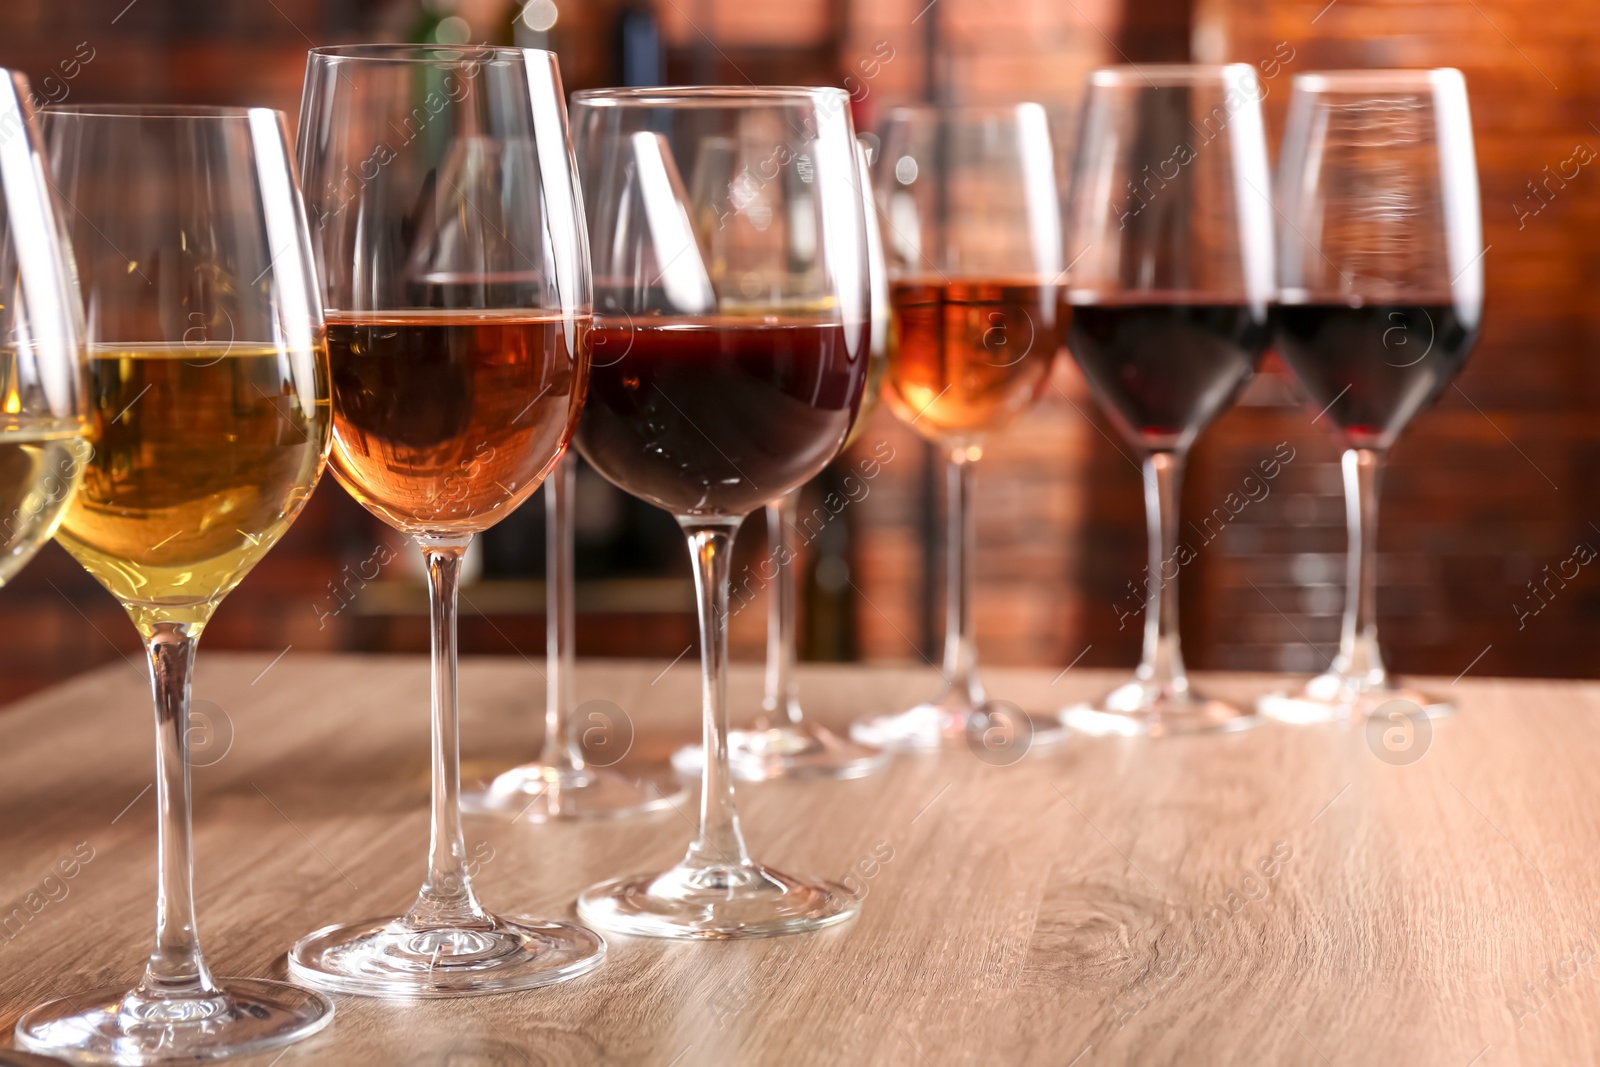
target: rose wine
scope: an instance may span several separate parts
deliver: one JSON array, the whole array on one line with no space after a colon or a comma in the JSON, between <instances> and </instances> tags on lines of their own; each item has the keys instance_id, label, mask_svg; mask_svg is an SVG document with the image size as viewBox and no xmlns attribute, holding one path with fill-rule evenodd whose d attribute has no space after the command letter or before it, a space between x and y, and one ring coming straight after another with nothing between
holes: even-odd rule
<instances>
[{"instance_id":1,"label":"rose wine","mask_svg":"<svg viewBox=\"0 0 1600 1067\"><path fill-rule=\"evenodd\" d=\"M1268 317L1262 310L1197 294L1161 294L1140 292L1129 294L1129 299L1075 299L1067 345L1098 399L1131 442L1150 451L1186 449L1202 429L1231 404L1249 379L1270 337Z\"/></svg>"},{"instance_id":2,"label":"rose wine","mask_svg":"<svg viewBox=\"0 0 1600 1067\"><path fill-rule=\"evenodd\" d=\"M1280 352L1308 393L1312 405L1327 416L1355 448L1387 449L1418 411L1434 401L1461 369L1475 341L1476 327L1468 327L1448 300L1409 304L1301 303L1281 305L1278 314Z\"/></svg>"},{"instance_id":3,"label":"rose wine","mask_svg":"<svg viewBox=\"0 0 1600 1067\"><path fill-rule=\"evenodd\" d=\"M884 385L885 398L895 413L929 439L955 449L978 443L986 434L1000 429L1037 402L1046 387L1052 362L1062 341L1071 308L1058 300L1059 285L1021 280L900 281L891 286L890 362Z\"/></svg>"},{"instance_id":4,"label":"rose wine","mask_svg":"<svg viewBox=\"0 0 1600 1067\"><path fill-rule=\"evenodd\" d=\"M831 461L849 433L863 396L868 370L865 329L852 345L843 325L789 319L639 317L627 323L608 320L597 328L597 347L608 353L605 366L596 366L577 441L585 458L613 483L677 515L742 516L809 480Z\"/></svg>"},{"instance_id":5,"label":"rose wine","mask_svg":"<svg viewBox=\"0 0 1600 1067\"><path fill-rule=\"evenodd\" d=\"M330 414L326 401L308 400L326 369L324 351L235 345L163 345L90 348L88 366L96 432L93 452L56 537L103 586L126 605L141 630L162 621L205 623L221 598L239 582L287 528L313 489L325 462Z\"/></svg>"},{"instance_id":6,"label":"rose wine","mask_svg":"<svg viewBox=\"0 0 1600 1067\"><path fill-rule=\"evenodd\" d=\"M341 483L369 510L397 529L413 533L477 533L496 523L536 490L566 447L584 399L590 346L588 318L517 310L420 310L364 313L334 312L327 316L334 416L333 468Z\"/></svg>"},{"instance_id":7,"label":"rose wine","mask_svg":"<svg viewBox=\"0 0 1600 1067\"><path fill-rule=\"evenodd\" d=\"M10 580L55 532L80 481L84 464L92 452L86 437L89 428L68 423L44 429L0 432L0 565L0 586Z\"/></svg>"}]
</instances>

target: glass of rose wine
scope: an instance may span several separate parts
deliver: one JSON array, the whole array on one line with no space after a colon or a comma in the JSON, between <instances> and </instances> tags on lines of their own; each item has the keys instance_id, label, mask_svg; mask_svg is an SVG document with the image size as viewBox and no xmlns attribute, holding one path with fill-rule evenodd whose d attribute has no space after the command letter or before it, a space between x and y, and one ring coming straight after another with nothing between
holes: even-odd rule
<instances>
[{"instance_id":1,"label":"glass of rose wine","mask_svg":"<svg viewBox=\"0 0 1600 1067\"><path fill-rule=\"evenodd\" d=\"M1086 734L1156 735L1241 729L1259 723L1257 716L1192 689L1180 653L1176 580L1194 551L1178 539L1181 474L1186 453L1200 432L1236 400L1269 340L1269 303L1272 293L1272 214L1260 101L1262 92L1251 66L1224 66L1151 65L1096 70L1089 80L1067 209L1069 245L1076 257L1065 299L1072 307L1068 347L1105 412L1143 459L1148 539L1143 656L1134 678L1094 704L1073 705L1062 713L1069 728Z\"/></svg>"},{"instance_id":2,"label":"glass of rose wine","mask_svg":"<svg viewBox=\"0 0 1600 1067\"><path fill-rule=\"evenodd\" d=\"M730 766L736 779L756 782L781 778L854 779L886 767L890 753L841 736L804 714L800 699L797 638L800 502L802 487L766 504L767 556L762 562L761 578L772 572L768 602L766 665L761 713L751 726L729 731ZM739 269L739 256L727 254L723 243L738 232L723 223L732 213L731 195L738 188L733 145L728 139L708 138L702 142L689 187L697 238L710 252L714 284L725 283L728 269ZM876 404L887 361L888 291L881 237L871 192L870 169L864 144L857 147L866 226L871 299L871 324L868 381L859 412L842 451L847 452L863 433ZM684 776L697 777L702 773L704 748L695 744L674 752L673 764Z\"/></svg>"},{"instance_id":3,"label":"glass of rose wine","mask_svg":"<svg viewBox=\"0 0 1600 1067\"><path fill-rule=\"evenodd\" d=\"M32 1009L16 1025L20 1043L30 1049L100 1063L141 1064L260 1052L307 1036L329 1023L334 1006L317 992L267 980L213 977L201 953L195 918L190 778L190 693L197 641L220 603L283 534L311 494L325 466L330 428L328 362L305 217L295 182L283 116L268 109L62 105L42 113L48 160L64 205L86 306L89 392L97 438L56 538L125 608L147 647L155 706L158 881L155 945L137 985L78 994Z\"/></svg>"},{"instance_id":4,"label":"glass of rose wine","mask_svg":"<svg viewBox=\"0 0 1600 1067\"><path fill-rule=\"evenodd\" d=\"M1382 716L1440 716L1453 710L1447 702L1396 684L1384 665L1377 638L1376 530L1379 477L1387 452L1414 416L1433 402L1461 370L1480 329L1483 301L1482 234L1474 144L1464 77L1455 69L1316 72L1294 76L1278 177L1277 205L1284 222L1279 234L1279 351L1341 444L1349 535L1346 602L1339 651L1327 669L1297 692L1271 694L1258 707L1273 718L1302 723Z\"/></svg>"},{"instance_id":5,"label":"glass of rose wine","mask_svg":"<svg viewBox=\"0 0 1600 1067\"><path fill-rule=\"evenodd\" d=\"M663 872L624 877L591 887L579 897L579 915L598 926L623 933L676 938L760 937L815 929L852 918L859 902L839 885L782 874L749 858L737 816L729 760L726 687L729 574L733 538L746 515L806 483L837 455L857 418L868 376L870 297L864 210L848 96L838 89L696 87L591 91L574 94L574 127L594 255L597 349L609 354L596 365L577 440L584 457L609 481L672 514L685 532L698 590L703 682L703 774L699 830L681 862ZM695 228L683 176L712 142L734 155L721 251L734 261L723 270Z\"/></svg>"},{"instance_id":6,"label":"glass of rose wine","mask_svg":"<svg viewBox=\"0 0 1600 1067\"><path fill-rule=\"evenodd\" d=\"M0 295L0 427L0 517L6 525L0 536L0 587L7 583L55 533L90 458L92 430L83 347L82 308L65 231L44 172L40 137L25 76L0 69Z\"/></svg>"},{"instance_id":7,"label":"glass of rose wine","mask_svg":"<svg viewBox=\"0 0 1600 1067\"><path fill-rule=\"evenodd\" d=\"M333 469L340 483L368 510L418 544L428 573L433 656L431 837L426 879L406 914L325 927L299 941L289 953L290 974L303 983L340 992L397 997L446 997L524 989L572 978L599 965L606 947L598 934L572 923L490 913L479 902L470 881L461 822L455 607L462 558L473 535L495 524L534 493L566 449L583 402L589 364L590 284L582 212L555 56L542 51L487 47L362 45L315 49L309 55L300 126L300 154L327 319L333 400Z\"/></svg>"},{"instance_id":8,"label":"glass of rose wine","mask_svg":"<svg viewBox=\"0 0 1600 1067\"><path fill-rule=\"evenodd\" d=\"M975 475L985 441L1033 407L1045 392L1071 309L1058 298L1065 281L1055 155L1048 117L1041 104L896 108L885 124L875 180L890 288L889 363L884 382L884 398L893 412L943 453L947 461L946 619L941 689L932 699L908 710L856 723L851 732L855 740L891 750L930 749L949 744L992 743L1000 733L1010 745L1043 745L1064 735L1059 725L1040 718L1020 722L991 702L979 678L972 597L976 559Z\"/></svg>"}]
</instances>

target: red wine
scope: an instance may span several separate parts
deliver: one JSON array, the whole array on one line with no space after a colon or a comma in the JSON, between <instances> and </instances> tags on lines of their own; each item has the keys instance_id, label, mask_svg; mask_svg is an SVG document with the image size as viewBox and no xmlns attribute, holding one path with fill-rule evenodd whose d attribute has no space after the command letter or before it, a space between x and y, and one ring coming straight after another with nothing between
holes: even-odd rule
<instances>
[{"instance_id":1,"label":"red wine","mask_svg":"<svg viewBox=\"0 0 1600 1067\"><path fill-rule=\"evenodd\" d=\"M1476 327L1468 327L1448 300L1411 304L1312 303L1283 305L1278 312L1280 353L1302 383L1313 406L1341 430L1352 447L1386 449L1418 411L1431 404L1462 368L1476 337Z\"/></svg>"},{"instance_id":2,"label":"red wine","mask_svg":"<svg viewBox=\"0 0 1600 1067\"><path fill-rule=\"evenodd\" d=\"M583 456L603 475L623 489L674 514L742 516L809 480L833 459L848 434L863 395L869 362L865 332L850 346L844 326L806 321L725 317L691 320L642 316L629 323L597 319L589 394L576 439Z\"/></svg>"},{"instance_id":3,"label":"red wine","mask_svg":"<svg viewBox=\"0 0 1600 1067\"><path fill-rule=\"evenodd\" d=\"M1161 451L1187 448L1202 429L1231 404L1250 377L1270 335L1268 316L1241 303L1228 303L1191 294L1134 293L1126 299L1073 304L1067 345L1103 406L1131 441L1148 450Z\"/></svg>"}]
</instances>

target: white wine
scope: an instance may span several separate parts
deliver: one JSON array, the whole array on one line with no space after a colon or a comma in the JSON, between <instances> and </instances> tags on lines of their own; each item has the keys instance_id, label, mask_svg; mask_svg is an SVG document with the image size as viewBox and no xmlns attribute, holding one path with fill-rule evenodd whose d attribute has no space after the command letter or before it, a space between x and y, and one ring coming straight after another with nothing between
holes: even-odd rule
<instances>
[{"instance_id":1,"label":"white wine","mask_svg":"<svg viewBox=\"0 0 1600 1067\"><path fill-rule=\"evenodd\" d=\"M56 537L67 550L124 605L145 637L156 622L184 622L202 628L220 601L283 534L314 488L326 459L331 421L325 348L286 352L270 346L170 345L92 347L89 352L90 391L96 426L96 443L80 487Z\"/></svg>"},{"instance_id":2,"label":"white wine","mask_svg":"<svg viewBox=\"0 0 1600 1067\"><path fill-rule=\"evenodd\" d=\"M86 439L88 425L61 420L40 428L0 431L0 587L10 580L55 532L78 484L92 448Z\"/></svg>"}]
</instances>

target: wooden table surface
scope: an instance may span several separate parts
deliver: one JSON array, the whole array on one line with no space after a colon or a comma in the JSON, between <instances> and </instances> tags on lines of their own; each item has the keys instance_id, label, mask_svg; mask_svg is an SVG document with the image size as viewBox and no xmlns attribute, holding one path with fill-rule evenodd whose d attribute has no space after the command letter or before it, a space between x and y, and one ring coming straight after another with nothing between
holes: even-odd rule
<instances>
[{"instance_id":1,"label":"wooden table surface","mask_svg":"<svg viewBox=\"0 0 1600 1067\"><path fill-rule=\"evenodd\" d=\"M965 750L897 759L885 774L855 782L742 785L739 800L753 854L780 868L851 880L866 895L860 920L819 934L734 943L678 943L611 937L608 961L592 975L533 993L405 1004L341 997L332 1027L283 1053L238 1062L262 1066L507 1067L602 1063L654 1065L791 1064L1308 1064L1568 1064L1600 1062L1600 937L1595 905L1600 853L1600 683L1428 679L1460 702L1462 714L1405 746L1344 727L1268 727L1233 736L1165 740L1081 739L999 766ZM423 874L427 818L426 662L418 658L247 656L201 652L196 696L232 744L195 771L199 917L214 972L283 977L286 947L310 928L404 909ZM151 938L154 882L151 715L142 670L119 662L0 713L0 1026L39 1000L136 977ZM494 909L571 917L574 895L593 880L670 864L688 842L692 805L681 812L607 824L542 826L467 819L481 897ZM543 688L535 665L500 659L465 661L461 682L468 775L534 754ZM584 663L579 698L615 701L638 730L630 758L660 758L696 730L697 666L692 655L675 665ZM801 674L807 707L833 725L902 705L931 690L928 670L813 668ZM1038 709L1097 694L1117 677L1109 672L990 671L993 695ZM1207 678L1213 692L1246 700L1275 682L1264 675ZM760 677L746 665L731 680L736 707L754 705ZM83 862L69 881L45 877L74 852Z\"/></svg>"}]
</instances>

